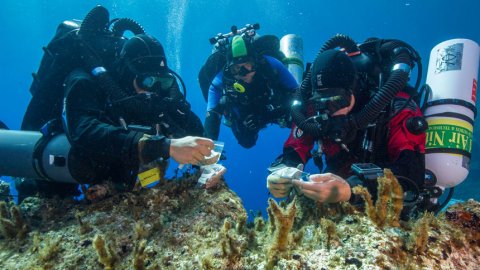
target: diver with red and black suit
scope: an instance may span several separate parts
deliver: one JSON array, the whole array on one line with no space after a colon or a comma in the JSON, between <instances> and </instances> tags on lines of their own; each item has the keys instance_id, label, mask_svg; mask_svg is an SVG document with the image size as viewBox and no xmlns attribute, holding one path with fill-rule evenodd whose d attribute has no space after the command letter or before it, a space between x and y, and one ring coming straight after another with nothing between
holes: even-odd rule
<instances>
[{"instance_id":1,"label":"diver with red and black suit","mask_svg":"<svg viewBox=\"0 0 480 270\"><path fill-rule=\"evenodd\" d=\"M258 134L261 129L265 128L267 124L277 124L285 127L290 121L289 107L294 91L299 87L295 79L285 66L276 58L266 55L258 55L249 37L237 35L233 37L232 41L226 52L227 62L225 67L215 77L210 85L208 96L207 114L205 121L205 135L214 140L218 138L220 130L221 118L225 117L225 123L229 125L240 145L245 148L250 148L254 146L258 138Z\"/></svg>"},{"instance_id":2,"label":"diver with red and black suit","mask_svg":"<svg viewBox=\"0 0 480 270\"><path fill-rule=\"evenodd\" d=\"M397 177L404 190L412 193L415 201L413 208L418 208L424 201L418 198L425 185L425 165L424 156L427 124L422 113L412 97L416 93L415 89L407 84L414 61L420 62L417 54L410 46L402 41L371 39L362 44L358 45L346 36L336 36L321 49L295 97L292 107L292 116L294 121L290 135L284 145L283 154L279 156L269 169L271 173L267 179L267 186L274 197L286 197L294 190L314 200L329 203L344 201L358 203L362 201L350 191L353 187L359 185L366 186L374 198L377 193L376 176L382 173L381 168L389 168ZM302 171L303 167L312 157L322 173L309 175L305 182L299 179L306 174ZM368 175L373 169L377 170L374 176ZM318 148L312 152L316 143Z\"/></svg>"}]
</instances>

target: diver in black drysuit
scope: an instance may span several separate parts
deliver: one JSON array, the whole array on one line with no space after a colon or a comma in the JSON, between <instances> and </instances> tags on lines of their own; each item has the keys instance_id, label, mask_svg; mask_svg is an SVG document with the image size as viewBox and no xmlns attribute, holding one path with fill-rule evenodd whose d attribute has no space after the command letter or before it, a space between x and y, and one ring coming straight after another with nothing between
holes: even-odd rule
<instances>
[{"instance_id":1,"label":"diver in black drysuit","mask_svg":"<svg viewBox=\"0 0 480 270\"><path fill-rule=\"evenodd\" d=\"M112 76L126 94L126 98L114 101L99 84L97 79L81 68L76 69L68 75L65 81L65 96L61 124L71 145L69 169L73 177L81 183L93 184L107 180L130 189L135 182L140 161L147 162L160 158L169 159L174 139L190 136L201 136L204 129L199 118L190 110L190 106L181 92L172 71L167 67L163 47L154 37L143 34L134 37L127 41L118 60L114 65ZM18 201L38 190L46 195L74 195L77 191L77 184L52 183L44 180L34 181L35 185L32 188L32 179L16 182L20 197ZM155 138L146 136L144 134L157 134L162 135ZM175 147L185 147L177 143ZM140 148L141 139L144 147Z\"/></svg>"},{"instance_id":2,"label":"diver in black drysuit","mask_svg":"<svg viewBox=\"0 0 480 270\"><path fill-rule=\"evenodd\" d=\"M106 96L95 84L91 77L82 70L76 70L70 74L66 81L66 113L67 135L72 145L72 152L79 157L80 163L74 165L73 171L77 171L82 174L73 176L77 179L85 179L92 183L109 178L119 178L115 182L131 182L132 164L135 169L138 165L137 156L139 155L137 147L138 142L145 132L140 130L126 130L120 121L150 128L159 122L159 114L163 118L160 122L168 126L161 125L161 133L171 138L180 138L188 135L199 136L203 135L203 128L200 120L189 108L189 104L184 100L178 100L181 94L175 81L171 87L171 92L176 93L177 98L171 98L170 95L164 97L160 96L144 99L144 97L136 97L134 101L124 101L131 104L123 107L121 103L109 107ZM122 166L115 165L119 163L125 164L126 172L122 172ZM168 151L163 155L168 157ZM128 110L132 108L137 108L137 110ZM152 133L152 129L146 133Z\"/></svg>"}]
</instances>

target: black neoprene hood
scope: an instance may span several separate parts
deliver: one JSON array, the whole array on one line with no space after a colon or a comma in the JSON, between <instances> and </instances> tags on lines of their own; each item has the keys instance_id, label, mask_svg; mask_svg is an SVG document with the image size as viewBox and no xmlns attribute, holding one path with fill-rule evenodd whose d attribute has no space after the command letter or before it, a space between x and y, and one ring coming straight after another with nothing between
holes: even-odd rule
<instances>
[{"instance_id":1,"label":"black neoprene hood","mask_svg":"<svg viewBox=\"0 0 480 270\"><path fill-rule=\"evenodd\" d=\"M167 71L167 64L164 49L160 42L152 36L144 34L139 34L128 40L124 45L121 52L121 58L124 58L125 63L132 72L136 74L155 73L162 73Z\"/></svg>"},{"instance_id":2,"label":"black neoprene hood","mask_svg":"<svg viewBox=\"0 0 480 270\"><path fill-rule=\"evenodd\" d=\"M313 64L311 69L312 75L312 81L311 81L313 89L332 88L342 88L352 90L355 81L356 73L354 65L349 56L347 56L345 52L333 49L325 51L318 55Z\"/></svg>"}]
</instances>

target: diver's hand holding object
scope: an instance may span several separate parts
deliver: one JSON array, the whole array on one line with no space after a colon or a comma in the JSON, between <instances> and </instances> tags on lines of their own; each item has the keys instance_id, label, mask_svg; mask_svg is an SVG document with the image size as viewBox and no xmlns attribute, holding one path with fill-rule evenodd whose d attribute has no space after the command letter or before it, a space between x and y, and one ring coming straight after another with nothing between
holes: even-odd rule
<instances>
[{"instance_id":1,"label":"diver's hand holding object","mask_svg":"<svg viewBox=\"0 0 480 270\"><path fill-rule=\"evenodd\" d=\"M198 184L205 185L205 188L208 189L212 188L216 186L220 183L221 179L221 177L225 174L226 170L226 168L220 164L214 164L203 166L201 166L201 168L202 174L198 180Z\"/></svg>"},{"instance_id":2,"label":"diver's hand holding object","mask_svg":"<svg viewBox=\"0 0 480 270\"><path fill-rule=\"evenodd\" d=\"M225 174L226 168L222 165L217 163L221 158L223 151L224 143L219 141L214 141L214 147L211 151L210 155L206 156L202 162L197 165L201 165L200 169L202 173L198 180L198 184L205 187L207 189L213 188L219 184L223 175Z\"/></svg>"},{"instance_id":3,"label":"diver's hand holding object","mask_svg":"<svg viewBox=\"0 0 480 270\"><path fill-rule=\"evenodd\" d=\"M332 203L344 201L348 201L350 199L351 193L350 185L342 178L334 174L328 173L323 174L316 174L308 176L308 181L305 181L294 179L292 181L293 186L297 187L305 196L316 201L327 203Z\"/></svg>"},{"instance_id":4,"label":"diver's hand holding object","mask_svg":"<svg viewBox=\"0 0 480 270\"><path fill-rule=\"evenodd\" d=\"M212 162L215 157L208 159L205 158L211 156L213 147L214 149L214 143L211 139L200 137L188 136L183 138L175 139L171 139L170 148L170 155L174 160L180 164L191 164L195 165L202 164L205 162L211 162L215 163L217 161ZM219 155L216 159L218 160Z\"/></svg>"},{"instance_id":5,"label":"diver's hand holding object","mask_svg":"<svg viewBox=\"0 0 480 270\"><path fill-rule=\"evenodd\" d=\"M276 198L282 198L288 196L293 186L292 181L294 179L301 179L303 172L303 164L298 164L297 168L293 167L284 167L274 171L267 177L267 187L272 195Z\"/></svg>"}]
</instances>

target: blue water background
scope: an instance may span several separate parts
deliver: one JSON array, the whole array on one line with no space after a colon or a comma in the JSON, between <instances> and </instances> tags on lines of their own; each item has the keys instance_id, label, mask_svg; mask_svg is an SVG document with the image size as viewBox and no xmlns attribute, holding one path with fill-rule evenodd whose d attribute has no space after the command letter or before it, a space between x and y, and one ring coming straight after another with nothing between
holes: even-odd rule
<instances>
[{"instance_id":1,"label":"blue water background","mask_svg":"<svg viewBox=\"0 0 480 270\"><path fill-rule=\"evenodd\" d=\"M311 61L323 43L337 33L347 34L359 43L369 37L392 38L404 40L416 48L422 57L425 75L431 48L440 42L454 38L468 38L480 43L480 33L478 17L480 1L419 0L378 0L294 1L252 0L240 1L133 0L115 1L5 0L0 3L1 40L0 45L0 118L12 129L18 129L30 98L29 88L32 79L30 74L36 71L43 53L42 49L53 36L57 26L61 21L69 19L82 19L97 3L107 7L112 17L129 17L141 23L147 32L157 37L166 49L169 65L183 77L188 89L188 99L194 110L203 120L206 106L197 82L198 71L212 50L207 39L220 32L228 32L231 25L243 26L248 23L261 23L259 34L274 34L280 36L291 33L302 35L304 42L305 61ZM247 210L265 210L268 196L265 180L268 173L266 169L280 152L289 130L271 126L261 132L257 145L252 149L242 149L236 142L230 130L223 125L219 140L224 141L228 159L223 163L228 169L226 176L228 184L242 199ZM480 198L478 177L480 173L479 141L480 123L476 119L471 168L468 178L457 189L455 195L457 199ZM313 165L308 165L306 171L317 172Z\"/></svg>"}]
</instances>

